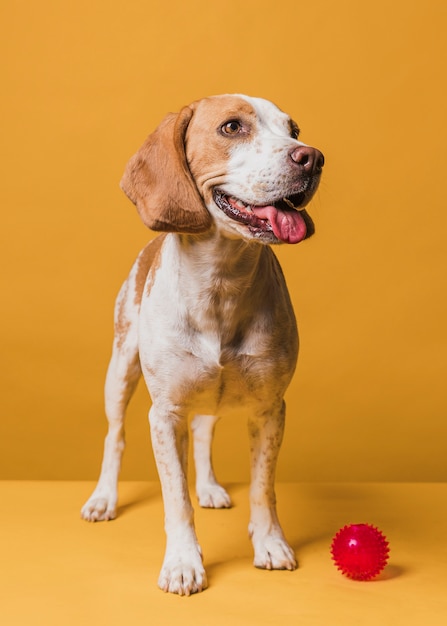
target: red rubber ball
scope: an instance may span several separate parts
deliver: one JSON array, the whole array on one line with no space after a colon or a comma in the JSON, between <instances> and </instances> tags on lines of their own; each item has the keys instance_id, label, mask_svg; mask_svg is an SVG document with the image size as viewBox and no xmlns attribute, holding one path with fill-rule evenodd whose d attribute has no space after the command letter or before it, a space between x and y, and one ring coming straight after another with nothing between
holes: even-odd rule
<instances>
[{"instance_id":1,"label":"red rubber ball","mask_svg":"<svg viewBox=\"0 0 447 626\"><path fill-rule=\"evenodd\" d=\"M333 537L331 548L332 559L339 570L346 576L354 580L365 581L370 580L378 575L387 564L389 555L389 545L383 533L377 528L369 524L352 524L344 527Z\"/></svg>"}]
</instances>

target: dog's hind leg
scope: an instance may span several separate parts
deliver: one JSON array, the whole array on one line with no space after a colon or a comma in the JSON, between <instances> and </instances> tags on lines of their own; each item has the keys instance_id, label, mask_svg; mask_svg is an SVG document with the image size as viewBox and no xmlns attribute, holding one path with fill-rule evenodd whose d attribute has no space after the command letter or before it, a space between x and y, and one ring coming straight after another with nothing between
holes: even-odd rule
<instances>
[{"instance_id":1,"label":"dog's hind leg","mask_svg":"<svg viewBox=\"0 0 447 626\"><path fill-rule=\"evenodd\" d=\"M136 387L141 374L138 345L138 321L139 303L135 303L133 297L128 297L128 293L132 293L132 273L123 287L117 299L115 318L115 335L112 355L107 372L105 387L105 407L108 424L108 432L105 439L103 462L99 481L93 493L81 510L81 516L88 521L112 520L116 517L118 493L118 477L125 445L124 430L124 422L126 409Z\"/></svg>"},{"instance_id":2,"label":"dog's hind leg","mask_svg":"<svg viewBox=\"0 0 447 626\"><path fill-rule=\"evenodd\" d=\"M196 415L192 421L193 443L196 474L196 492L200 506L207 508L228 508L232 505L230 497L227 492L218 482L215 475L212 463L212 444L216 422L218 421L218 417L209 415Z\"/></svg>"}]
</instances>

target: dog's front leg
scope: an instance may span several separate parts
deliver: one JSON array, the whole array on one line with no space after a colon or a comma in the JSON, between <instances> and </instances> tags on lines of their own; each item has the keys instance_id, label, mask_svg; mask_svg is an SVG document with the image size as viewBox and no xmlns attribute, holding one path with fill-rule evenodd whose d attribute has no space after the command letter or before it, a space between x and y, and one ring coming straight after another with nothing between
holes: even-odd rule
<instances>
[{"instance_id":1,"label":"dog's front leg","mask_svg":"<svg viewBox=\"0 0 447 626\"><path fill-rule=\"evenodd\" d=\"M149 414L153 448L162 488L165 513L165 527L167 542L165 555L158 583L163 591L186 595L201 591L206 588L207 582L200 549L194 527L194 515L187 483L187 462L188 430L186 417L172 412L161 410L153 405Z\"/></svg>"},{"instance_id":2,"label":"dog's front leg","mask_svg":"<svg viewBox=\"0 0 447 626\"><path fill-rule=\"evenodd\" d=\"M283 569L294 570L297 566L293 550L286 541L277 516L274 484L277 459L283 436L285 413L285 405L283 400L279 406L254 416L249 422L249 428L252 478L250 492L250 500L251 514L249 530L254 549L254 565L259 568L270 569Z\"/></svg>"}]
</instances>

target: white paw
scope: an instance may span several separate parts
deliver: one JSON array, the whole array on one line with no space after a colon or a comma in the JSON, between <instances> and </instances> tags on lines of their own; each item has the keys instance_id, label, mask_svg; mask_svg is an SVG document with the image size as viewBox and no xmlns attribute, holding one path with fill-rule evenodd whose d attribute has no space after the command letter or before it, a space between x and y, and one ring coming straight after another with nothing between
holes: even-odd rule
<instances>
[{"instance_id":1,"label":"white paw","mask_svg":"<svg viewBox=\"0 0 447 626\"><path fill-rule=\"evenodd\" d=\"M285 570L295 570L297 567L297 563L293 549L289 545L281 533L272 533L262 538L258 538L252 537L255 555L254 562L255 567L270 570L276 569Z\"/></svg>"},{"instance_id":2,"label":"white paw","mask_svg":"<svg viewBox=\"0 0 447 626\"><path fill-rule=\"evenodd\" d=\"M116 518L116 500L114 499L92 495L92 496L81 509L81 516L84 520L92 522L101 521L108 521Z\"/></svg>"},{"instance_id":3,"label":"white paw","mask_svg":"<svg viewBox=\"0 0 447 626\"><path fill-rule=\"evenodd\" d=\"M230 508L232 505L231 499L228 493L223 487L216 483L217 484L209 484L201 486L197 486L197 495L200 506L206 508Z\"/></svg>"},{"instance_id":4,"label":"white paw","mask_svg":"<svg viewBox=\"0 0 447 626\"><path fill-rule=\"evenodd\" d=\"M188 596L194 593L200 592L207 587L207 580L205 570L203 566L200 551L198 549L191 551L187 550L179 551L176 554L166 555L159 577L158 584L163 591Z\"/></svg>"}]
</instances>

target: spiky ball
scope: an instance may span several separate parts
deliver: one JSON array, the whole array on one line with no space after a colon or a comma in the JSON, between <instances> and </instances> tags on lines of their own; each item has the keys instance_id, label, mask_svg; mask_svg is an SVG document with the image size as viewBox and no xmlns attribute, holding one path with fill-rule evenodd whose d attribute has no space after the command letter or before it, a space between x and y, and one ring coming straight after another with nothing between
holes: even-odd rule
<instances>
[{"instance_id":1,"label":"spiky ball","mask_svg":"<svg viewBox=\"0 0 447 626\"><path fill-rule=\"evenodd\" d=\"M352 524L343 527L333 538L331 548L332 559L339 570L346 576L354 580L365 581L370 580L375 577L383 570L387 563L389 554L389 545L386 538L380 530L371 524Z\"/></svg>"}]
</instances>

